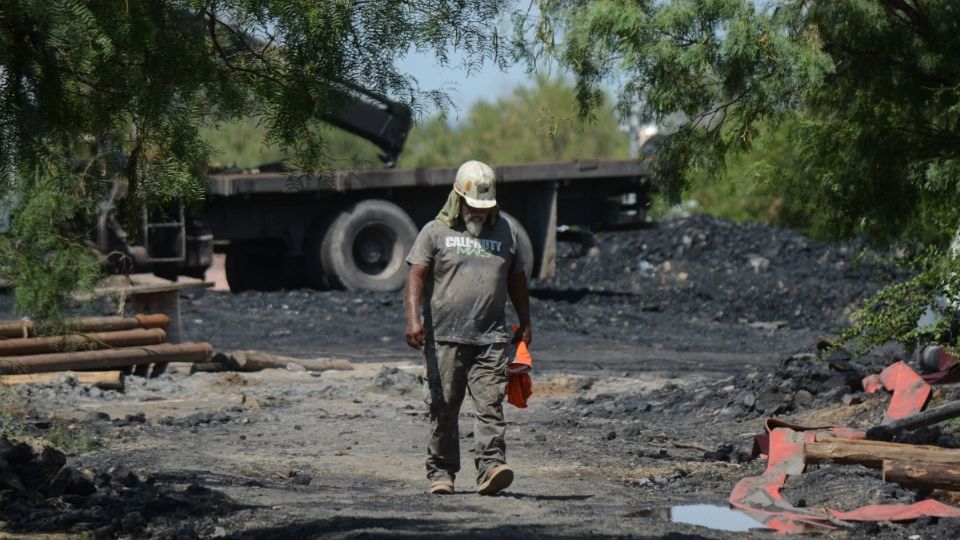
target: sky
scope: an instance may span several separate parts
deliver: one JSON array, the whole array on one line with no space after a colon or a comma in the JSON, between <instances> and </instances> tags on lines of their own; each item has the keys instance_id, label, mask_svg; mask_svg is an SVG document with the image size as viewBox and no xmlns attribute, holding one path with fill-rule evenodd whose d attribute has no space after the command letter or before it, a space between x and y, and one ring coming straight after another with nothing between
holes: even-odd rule
<instances>
[{"instance_id":1,"label":"sky","mask_svg":"<svg viewBox=\"0 0 960 540\"><path fill-rule=\"evenodd\" d=\"M493 101L500 96L510 92L513 88L530 80L530 76L522 65L514 65L506 71L502 71L490 63L485 63L481 70L469 73L462 67L462 56L453 53L446 68L439 66L435 58L428 54L413 54L399 61L398 66L401 71L407 73L416 79L422 90L443 90L449 95L455 106L453 110L448 111L448 119L455 123L469 112L470 107L479 100ZM436 111L426 111L430 114Z\"/></svg>"}]
</instances>

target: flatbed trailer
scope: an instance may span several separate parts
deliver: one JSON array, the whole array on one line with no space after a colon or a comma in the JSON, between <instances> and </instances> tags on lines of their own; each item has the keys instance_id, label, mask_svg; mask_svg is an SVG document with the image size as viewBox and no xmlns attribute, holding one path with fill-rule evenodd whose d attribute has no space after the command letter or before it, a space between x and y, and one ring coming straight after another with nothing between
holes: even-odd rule
<instances>
[{"instance_id":1,"label":"flatbed trailer","mask_svg":"<svg viewBox=\"0 0 960 540\"><path fill-rule=\"evenodd\" d=\"M299 281L315 287L341 287L353 290L396 290L402 286L406 272L404 260L420 228L436 216L449 194L457 168L453 167L337 171L309 176L286 172L256 172L212 175L208 182L209 196L202 218L212 231L219 250L227 252L226 275L233 290L280 288ZM530 275L544 280L556 274L558 226L583 231L644 226L650 185L649 162L633 160L602 160L495 166L498 204L518 228L522 247L533 262Z\"/></svg>"}]
</instances>

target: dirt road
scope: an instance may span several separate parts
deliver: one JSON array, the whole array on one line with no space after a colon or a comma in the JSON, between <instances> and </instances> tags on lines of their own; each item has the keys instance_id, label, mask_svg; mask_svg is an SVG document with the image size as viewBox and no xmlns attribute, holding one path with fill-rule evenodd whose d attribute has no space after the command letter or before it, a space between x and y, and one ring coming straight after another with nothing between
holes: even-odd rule
<instances>
[{"instance_id":1,"label":"dirt road","mask_svg":"<svg viewBox=\"0 0 960 540\"><path fill-rule=\"evenodd\" d=\"M874 372L892 358L890 350L858 362L822 362L805 353L865 294L889 278L885 270L855 268L851 253L812 243L787 232L697 218L649 231L601 237L595 254L561 260L565 273L553 284L537 283L534 290L534 396L528 409L508 408L508 459L517 472L517 482L497 498L474 494L470 405L460 419L463 467L454 496L438 497L425 494L424 462L428 420L422 396L420 356L402 342L401 295L310 291L251 293L200 292L184 294L184 325L190 339L210 341L217 349L255 349L304 357L332 355L351 359L357 369L316 374L275 370L253 373L189 373L183 366L157 379L130 378L125 394L84 389L64 383L18 391L17 399L40 412L29 432L42 436L52 416L75 419L75 430L95 433L104 446L70 458L72 463L95 474L96 495L46 506L8 505L3 516L6 531L168 538L545 537L735 538L770 537L772 533L723 531L740 526L736 515L691 505L715 504L723 507L736 480L761 472L764 464L748 455L764 416L775 415L802 421L871 425L882 413L885 396L860 397L841 407L862 372ZM864 472L849 473L826 467L816 483L786 487L806 504L850 508L869 503L913 501L915 493L892 489ZM956 538L958 531L951 522L860 527L854 534L897 539L922 531L924 538ZM679 522L692 518L708 520L710 527Z\"/></svg>"}]
</instances>

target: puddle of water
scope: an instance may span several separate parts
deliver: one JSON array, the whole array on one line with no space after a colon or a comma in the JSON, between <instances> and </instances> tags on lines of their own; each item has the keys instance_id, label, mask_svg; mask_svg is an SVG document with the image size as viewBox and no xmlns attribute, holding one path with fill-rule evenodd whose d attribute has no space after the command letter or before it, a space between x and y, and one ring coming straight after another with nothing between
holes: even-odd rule
<instances>
[{"instance_id":1,"label":"puddle of water","mask_svg":"<svg viewBox=\"0 0 960 540\"><path fill-rule=\"evenodd\" d=\"M669 518L671 522L697 525L718 530L737 532L741 532L759 528L766 529L764 525L743 513L727 507L705 504L673 506L669 510Z\"/></svg>"}]
</instances>

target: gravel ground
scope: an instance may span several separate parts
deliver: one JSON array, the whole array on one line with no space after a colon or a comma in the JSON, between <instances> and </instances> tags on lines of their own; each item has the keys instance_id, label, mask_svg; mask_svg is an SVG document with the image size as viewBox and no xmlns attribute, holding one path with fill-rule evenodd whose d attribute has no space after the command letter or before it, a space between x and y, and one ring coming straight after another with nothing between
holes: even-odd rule
<instances>
[{"instance_id":1,"label":"gravel ground","mask_svg":"<svg viewBox=\"0 0 960 540\"><path fill-rule=\"evenodd\" d=\"M725 503L736 480L759 473L765 464L751 456L752 441L768 415L808 424L831 423L865 428L880 419L889 398L862 394L856 384L863 375L877 372L902 353L891 347L857 360L838 352L824 359L815 354L816 338L829 334L864 296L900 276L888 266L856 262L855 248L822 245L785 230L699 216L668 222L653 230L600 234L585 255L563 245L557 279L533 284L535 393L527 410L507 409L509 458L519 478L501 497L477 497L470 483L471 415L467 406L460 423L464 462L457 495L440 499L424 494L423 464L427 426L419 353L404 345L401 295L299 290L268 293L187 292L182 296L185 333L220 350L253 349L301 357L336 356L352 359L357 369L318 375L273 369L258 373L190 373L182 367L153 380L130 378L125 394L83 388L68 381L8 391L5 398L34 413L23 428L36 451L13 453L14 471L56 469L61 461L38 450L62 422L105 443L99 449L69 454L64 462L75 471L58 484L44 485L42 502L0 498L0 528L15 532L82 532L97 537L209 538L368 537L546 537L773 538L769 532L725 532L719 517L708 527L679 523L674 506ZM869 503L914 501L919 494L883 483L877 472L856 467L823 466L789 482L783 493L796 504L846 509ZM930 519L904 524L872 524L853 529L852 536L946 538L960 537L955 521ZM919 441L960 447L952 427L912 435ZM936 399L952 399L956 391L945 387ZM100 305L87 310L115 311L116 306Z\"/></svg>"}]
</instances>

